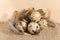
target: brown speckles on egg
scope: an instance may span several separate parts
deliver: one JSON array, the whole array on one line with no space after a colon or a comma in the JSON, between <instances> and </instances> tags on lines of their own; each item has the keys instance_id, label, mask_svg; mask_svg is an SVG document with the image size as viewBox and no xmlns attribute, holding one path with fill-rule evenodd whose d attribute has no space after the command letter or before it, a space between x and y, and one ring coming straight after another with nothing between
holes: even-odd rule
<instances>
[{"instance_id":1,"label":"brown speckles on egg","mask_svg":"<svg viewBox=\"0 0 60 40\"><path fill-rule=\"evenodd\" d=\"M31 21L39 22L38 21L40 20L41 16L41 14L37 11L33 11L31 15L30 16Z\"/></svg>"},{"instance_id":2,"label":"brown speckles on egg","mask_svg":"<svg viewBox=\"0 0 60 40\"><path fill-rule=\"evenodd\" d=\"M28 25L28 31L32 34L40 33L37 31L40 30L40 25L39 27L38 23L34 22L30 22Z\"/></svg>"}]
</instances>

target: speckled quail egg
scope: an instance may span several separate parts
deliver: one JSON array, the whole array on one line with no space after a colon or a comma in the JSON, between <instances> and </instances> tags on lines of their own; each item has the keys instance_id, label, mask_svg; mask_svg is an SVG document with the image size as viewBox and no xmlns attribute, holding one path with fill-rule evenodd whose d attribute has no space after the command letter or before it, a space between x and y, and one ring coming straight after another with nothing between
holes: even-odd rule
<instances>
[{"instance_id":1,"label":"speckled quail egg","mask_svg":"<svg viewBox=\"0 0 60 40\"><path fill-rule=\"evenodd\" d=\"M36 11L33 11L30 16L30 19L35 22L37 22L41 19L41 15L40 12Z\"/></svg>"},{"instance_id":2,"label":"speckled quail egg","mask_svg":"<svg viewBox=\"0 0 60 40\"><path fill-rule=\"evenodd\" d=\"M38 23L34 22L30 22L28 25L28 29L29 33L34 34L32 35L40 33L40 25L39 27Z\"/></svg>"},{"instance_id":3,"label":"speckled quail egg","mask_svg":"<svg viewBox=\"0 0 60 40\"><path fill-rule=\"evenodd\" d=\"M49 26L47 25L48 23L46 19L41 19L38 23L41 27L41 29L47 28Z\"/></svg>"},{"instance_id":4,"label":"speckled quail egg","mask_svg":"<svg viewBox=\"0 0 60 40\"><path fill-rule=\"evenodd\" d=\"M16 23L15 26L20 32L24 32L26 30L27 24L27 23L23 21L20 21Z\"/></svg>"}]
</instances>

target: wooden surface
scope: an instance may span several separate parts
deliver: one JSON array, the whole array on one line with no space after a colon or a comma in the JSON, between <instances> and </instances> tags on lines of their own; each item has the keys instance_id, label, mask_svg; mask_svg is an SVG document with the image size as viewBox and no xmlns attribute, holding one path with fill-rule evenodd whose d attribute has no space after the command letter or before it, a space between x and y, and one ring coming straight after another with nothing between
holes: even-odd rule
<instances>
[{"instance_id":1,"label":"wooden surface","mask_svg":"<svg viewBox=\"0 0 60 40\"><path fill-rule=\"evenodd\" d=\"M58 25L57 23L55 28L48 28L41 31L39 35L19 35L14 33L5 27L5 25L1 24L0 25L0 40L60 40L60 25Z\"/></svg>"}]
</instances>

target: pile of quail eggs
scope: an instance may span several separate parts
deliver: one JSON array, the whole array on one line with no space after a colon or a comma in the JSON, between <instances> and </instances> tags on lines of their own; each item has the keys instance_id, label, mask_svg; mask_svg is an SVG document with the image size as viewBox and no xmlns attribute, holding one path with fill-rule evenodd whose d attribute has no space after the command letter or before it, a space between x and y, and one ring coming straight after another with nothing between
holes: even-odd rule
<instances>
[{"instance_id":1,"label":"pile of quail eggs","mask_svg":"<svg viewBox=\"0 0 60 40\"><path fill-rule=\"evenodd\" d=\"M52 26L54 27L54 23L50 21L47 20L49 19L45 17L45 13L46 14L42 9L35 10L34 8L30 9L24 11L26 12L23 12L19 15L22 17L19 17L19 21L14 24L15 28L19 30L20 32L24 33L25 32L31 34L35 35L33 34L39 34L41 30L42 30L47 27ZM21 16L22 13L23 16Z\"/></svg>"}]
</instances>

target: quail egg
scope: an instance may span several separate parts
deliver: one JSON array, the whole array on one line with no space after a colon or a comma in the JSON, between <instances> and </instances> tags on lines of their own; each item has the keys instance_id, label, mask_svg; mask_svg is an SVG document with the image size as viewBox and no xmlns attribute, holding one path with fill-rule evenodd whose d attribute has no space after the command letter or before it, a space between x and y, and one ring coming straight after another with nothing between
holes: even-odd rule
<instances>
[{"instance_id":1,"label":"quail egg","mask_svg":"<svg viewBox=\"0 0 60 40\"><path fill-rule=\"evenodd\" d=\"M26 30L27 24L27 23L23 21L20 21L16 23L15 26L20 32L24 32Z\"/></svg>"},{"instance_id":2,"label":"quail egg","mask_svg":"<svg viewBox=\"0 0 60 40\"><path fill-rule=\"evenodd\" d=\"M41 27L41 29L47 28L49 26L47 25L48 23L46 19L41 19L38 23Z\"/></svg>"},{"instance_id":3,"label":"quail egg","mask_svg":"<svg viewBox=\"0 0 60 40\"><path fill-rule=\"evenodd\" d=\"M28 29L29 33L34 34L32 35L40 33L40 25L39 27L38 23L34 22L30 22L28 25Z\"/></svg>"},{"instance_id":4,"label":"quail egg","mask_svg":"<svg viewBox=\"0 0 60 40\"><path fill-rule=\"evenodd\" d=\"M33 11L30 16L30 19L35 22L37 22L41 19L41 15L40 12L36 11Z\"/></svg>"}]
</instances>

